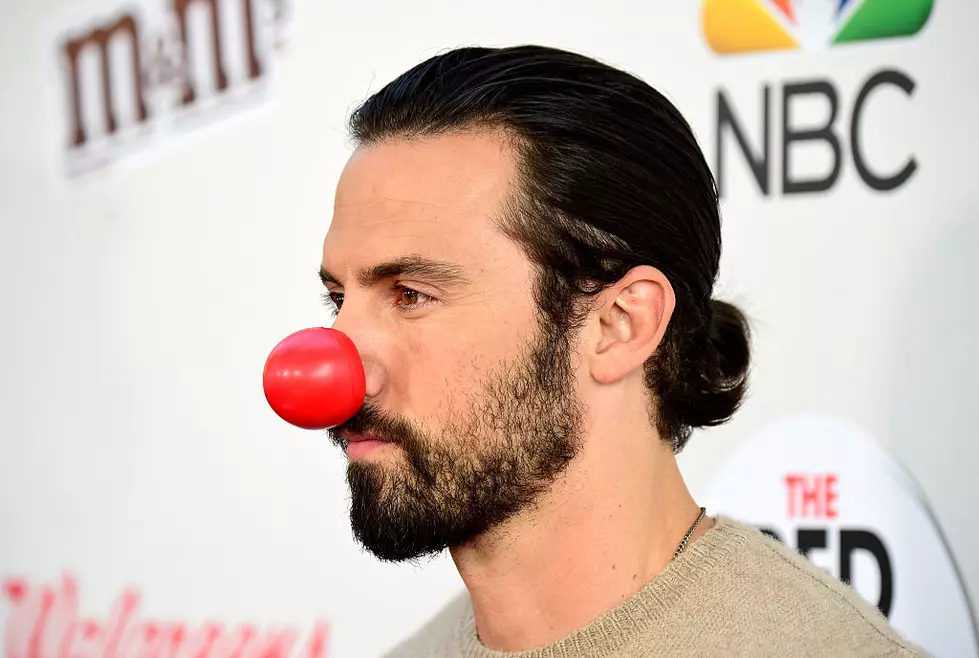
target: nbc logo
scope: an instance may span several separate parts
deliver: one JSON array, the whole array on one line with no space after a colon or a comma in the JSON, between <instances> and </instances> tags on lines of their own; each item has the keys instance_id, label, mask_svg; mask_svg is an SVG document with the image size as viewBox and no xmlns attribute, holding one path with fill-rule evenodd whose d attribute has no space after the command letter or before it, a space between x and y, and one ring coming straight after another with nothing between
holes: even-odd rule
<instances>
[{"instance_id":1,"label":"nbc logo","mask_svg":"<svg viewBox=\"0 0 979 658\"><path fill-rule=\"evenodd\" d=\"M723 55L757 51L802 49L813 50L850 42L911 36L921 30L931 13L933 0L704 0L702 20L705 39L712 50Z\"/></svg>"},{"instance_id":2,"label":"nbc logo","mask_svg":"<svg viewBox=\"0 0 979 658\"><path fill-rule=\"evenodd\" d=\"M904 137L903 127L891 127L891 136L883 138L881 130L872 128L888 110L867 111L867 107L893 103L895 91L911 101L917 85L912 75L887 62L866 73L853 91L842 90L829 71L811 78L761 82L759 109L745 113L734 91L721 86L715 91L715 176L720 196L724 198L727 174L733 163L729 151L736 148L762 196L825 193L835 186L850 163L860 180L872 191L887 192L905 186L919 167L914 152L895 158L893 151L881 156L881 145ZM711 49L720 55L798 49L813 51L851 42L906 37L917 34L928 20L935 0L702 0L704 38ZM815 101L825 109L800 120L797 104L807 104L811 111ZM877 59L890 59L896 51L881 51ZM847 66L827 60L826 65ZM922 39L919 47L927 47L927 40Z\"/></svg>"}]
</instances>

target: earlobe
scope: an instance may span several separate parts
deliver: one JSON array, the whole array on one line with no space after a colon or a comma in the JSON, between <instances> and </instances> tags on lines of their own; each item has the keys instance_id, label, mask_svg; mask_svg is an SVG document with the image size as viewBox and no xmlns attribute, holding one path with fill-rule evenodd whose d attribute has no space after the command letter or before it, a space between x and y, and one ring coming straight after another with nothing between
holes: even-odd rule
<instances>
[{"instance_id":1,"label":"earlobe","mask_svg":"<svg viewBox=\"0 0 979 658\"><path fill-rule=\"evenodd\" d=\"M598 383L611 384L642 368L644 364L655 351L662 339L675 305L675 296L671 285L662 272L649 266L640 266L633 269L622 279L604 292L596 309L599 331L600 335L591 358L591 375Z\"/></svg>"}]
</instances>

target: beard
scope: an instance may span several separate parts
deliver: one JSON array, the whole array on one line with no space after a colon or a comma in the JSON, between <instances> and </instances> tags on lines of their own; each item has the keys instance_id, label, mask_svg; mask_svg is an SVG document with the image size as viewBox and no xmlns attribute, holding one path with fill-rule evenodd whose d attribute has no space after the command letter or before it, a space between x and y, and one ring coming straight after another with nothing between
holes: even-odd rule
<instances>
[{"instance_id":1,"label":"beard","mask_svg":"<svg viewBox=\"0 0 979 658\"><path fill-rule=\"evenodd\" d=\"M499 368L482 382L474 396L451 403L440 431L432 432L412 421L386 413L369 402L346 423L328 432L333 442L345 450L347 442L338 434L342 430L375 434L395 444L406 458L393 463L350 461L347 467L347 479L351 492L350 518L354 537L378 559L396 562L420 558L472 540L532 505L539 495L560 475L580 450L583 410L573 390L570 345L561 333L539 331L538 336L518 359Z\"/></svg>"}]
</instances>

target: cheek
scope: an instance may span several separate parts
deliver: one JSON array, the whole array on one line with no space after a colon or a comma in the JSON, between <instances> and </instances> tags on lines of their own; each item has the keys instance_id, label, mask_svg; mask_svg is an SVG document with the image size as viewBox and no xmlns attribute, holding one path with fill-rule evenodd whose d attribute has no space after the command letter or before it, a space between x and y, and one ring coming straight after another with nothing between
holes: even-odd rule
<instances>
[{"instance_id":1,"label":"cheek","mask_svg":"<svg viewBox=\"0 0 979 658\"><path fill-rule=\"evenodd\" d=\"M457 412L468 412L474 398L479 396L489 378L498 377L503 366L520 358L530 338L525 331L518 330L516 322L488 322L477 326L448 323L446 327L430 327L423 331L405 335L396 352L389 380L392 408L422 421L441 419L451 406Z\"/></svg>"}]
</instances>

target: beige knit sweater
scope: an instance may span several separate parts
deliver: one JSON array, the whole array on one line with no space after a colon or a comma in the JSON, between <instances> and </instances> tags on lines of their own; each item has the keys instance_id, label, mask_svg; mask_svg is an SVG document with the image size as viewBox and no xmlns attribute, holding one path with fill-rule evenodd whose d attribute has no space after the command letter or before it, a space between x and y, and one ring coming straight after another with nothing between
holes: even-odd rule
<instances>
[{"instance_id":1,"label":"beige knit sweater","mask_svg":"<svg viewBox=\"0 0 979 658\"><path fill-rule=\"evenodd\" d=\"M838 657L849 656L921 656L926 654L902 639L888 624L884 617L851 589L808 562L805 558L749 526L721 516L711 528L643 589L597 619L553 644L517 653L489 650L478 639L469 597L465 592L450 603L416 634L395 648L386 658L616 658L719 656Z\"/></svg>"}]
</instances>

